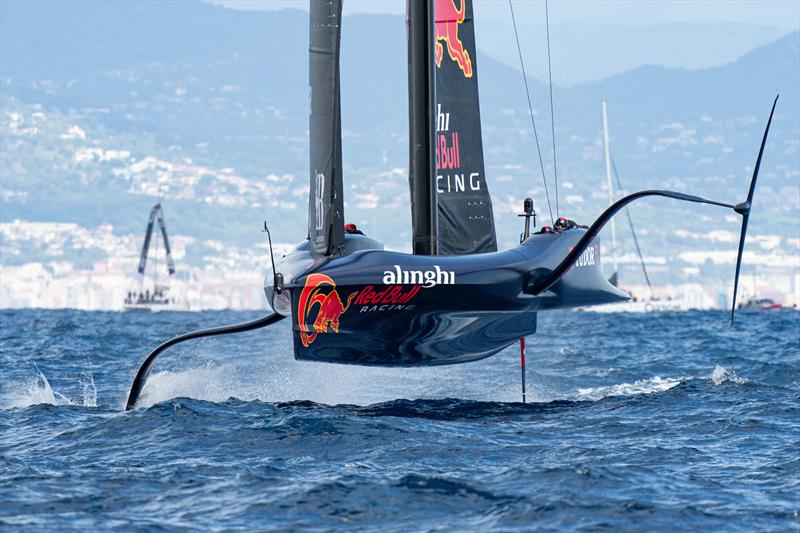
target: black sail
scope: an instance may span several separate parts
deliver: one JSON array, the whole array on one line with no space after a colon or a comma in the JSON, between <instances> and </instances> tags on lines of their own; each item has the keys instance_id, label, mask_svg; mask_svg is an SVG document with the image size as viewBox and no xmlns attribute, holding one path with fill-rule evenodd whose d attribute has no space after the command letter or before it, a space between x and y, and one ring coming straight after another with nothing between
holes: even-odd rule
<instances>
[{"instance_id":1,"label":"black sail","mask_svg":"<svg viewBox=\"0 0 800 533\"><path fill-rule=\"evenodd\" d=\"M408 0L410 135L410 177L415 254L455 255L496 251L497 247L491 199L486 182L482 146L472 3L467 0Z\"/></svg>"},{"instance_id":2,"label":"black sail","mask_svg":"<svg viewBox=\"0 0 800 533\"><path fill-rule=\"evenodd\" d=\"M436 182L438 201L438 253L443 256L496 251L497 246L491 198L485 178L477 76L477 63L472 0L434 0L434 18L435 106L433 110Z\"/></svg>"},{"instance_id":3,"label":"black sail","mask_svg":"<svg viewBox=\"0 0 800 533\"><path fill-rule=\"evenodd\" d=\"M336 254L344 242L344 233L341 128L339 68L340 56L340 30L342 6L341 0L312 0L310 4L309 76L310 175L309 216L308 234L313 255L319 256Z\"/></svg>"}]
</instances>

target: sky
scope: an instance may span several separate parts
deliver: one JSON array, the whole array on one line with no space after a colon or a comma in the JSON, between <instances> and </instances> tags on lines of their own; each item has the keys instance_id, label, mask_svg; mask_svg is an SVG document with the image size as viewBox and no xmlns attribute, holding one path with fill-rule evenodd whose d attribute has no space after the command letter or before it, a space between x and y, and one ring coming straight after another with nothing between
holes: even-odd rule
<instances>
[{"instance_id":1,"label":"sky","mask_svg":"<svg viewBox=\"0 0 800 533\"><path fill-rule=\"evenodd\" d=\"M800 27L800 0L550 0L548 6L551 35L554 83L563 87L601 80L647 64L659 65L670 68L703 69L730 63L758 47L768 44ZM479 51L514 68L519 67L512 27L508 0L481 0L475 2L476 34ZM541 80L548 76L547 64L544 60L547 51L544 0L512 0L528 72ZM406 0L344 0L344 15L368 13L404 16ZM289 8L308 9L309 0L206 0L218 5L235 9L275 10Z\"/></svg>"},{"instance_id":2,"label":"sky","mask_svg":"<svg viewBox=\"0 0 800 533\"><path fill-rule=\"evenodd\" d=\"M669 23L691 23L720 22L779 26L789 29L800 28L800 0L676 0L665 1L645 0L552 0L549 4L551 23L579 23L591 25L607 24L643 25ZM405 0L346 0L344 4L345 14L366 13L405 14ZM256 9L271 10L288 8L307 9L308 0L211 0L215 3L236 9ZM514 9L523 16L539 14L544 3L540 0L515 0ZM503 0L486 0L480 4L486 7L485 12L496 9L507 10L507 2Z\"/></svg>"}]
</instances>

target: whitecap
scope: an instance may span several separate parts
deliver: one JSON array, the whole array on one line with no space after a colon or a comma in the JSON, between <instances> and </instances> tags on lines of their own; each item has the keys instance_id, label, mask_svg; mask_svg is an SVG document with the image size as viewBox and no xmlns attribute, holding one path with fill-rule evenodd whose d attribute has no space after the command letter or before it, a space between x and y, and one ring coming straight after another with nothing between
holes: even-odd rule
<instances>
[{"instance_id":1,"label":"whitecap","mask_svg":"<svg viewBox=\"0 0 800 533\"><path fill-rule=\"evenodd\" d=\"M34 365L36 375L31 379L5 385L7 391L0 402L3 409L20 408L41 404L60 405L80 405L88 407L95 407L97 403L97 392L91 370L83 373L79 379L82 390L82 396L80 400L72 398L54 389L45 375L38 367Z\"/></svg>"},{"instance_id":2,"label":"whitecap","mask_svg":"<svg viewBox=\"0 0 800 533\"><path fill-rule=\"evenodd\" d=\"M710 377L713 383L718 386L724 383L744 384L749 381L738 376L734 371L726 369L726 368L720 365L716 365L716 366Z\"/></svg>"},{"instance_id":3,"label":"whitecap","mask_svg":"<svg viewBox=\"0 0 800 533\"><path fill-rule=\"evenodd\" d=\"M633 383L625 383L606 386L585 388L579 388L577 394L579 400L591 400L595 401L603 398L615 396L628 396L642 394L647 394L666 391L680 384L684 380L681 378L670 378L664 379L658 376L647 379L638 380Z\"/></svg>"}]
</instances>

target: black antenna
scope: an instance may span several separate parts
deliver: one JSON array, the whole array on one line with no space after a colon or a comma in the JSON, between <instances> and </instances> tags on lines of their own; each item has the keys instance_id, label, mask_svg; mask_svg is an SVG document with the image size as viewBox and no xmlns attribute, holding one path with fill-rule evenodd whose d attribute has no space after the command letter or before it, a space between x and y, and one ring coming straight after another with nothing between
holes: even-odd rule
<instances>
[{"instance_id":1,"label":"black antenna","mask_svg":"<svg viewBox=\"0 0 800 533\"><path fill-rule=\"evenodd\" d=\"M273 252L273 248L271 240L271 235L266 221L264 221L264 227L263 232L267 232L269 246L270 256L273 273L273 284L276 293L280 293L283 288L283 276L276 271Z\"/></svg>"},{"instance_id":2,"label":"black antenna","mask_svg":"<svg viewBox=\"0 0 800 533\"><path fill-rule=\"evenodd\" d=\"M536 212L534 208L534 201L530 198L525 198L523 205L523 213L517 216L525 218L523 232L520 237L520 242L523 242L530 237L531 219L532 219L534 229L536 226Z\"/></svg>"}]
</instances>

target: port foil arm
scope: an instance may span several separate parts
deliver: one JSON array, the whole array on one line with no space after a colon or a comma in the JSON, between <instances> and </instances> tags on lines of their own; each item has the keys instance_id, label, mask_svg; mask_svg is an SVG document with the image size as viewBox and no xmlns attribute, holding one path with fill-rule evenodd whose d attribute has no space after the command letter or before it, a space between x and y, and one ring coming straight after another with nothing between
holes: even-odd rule
<instances>
[{"instance_id":1,"label":"port foil arm","mask_svg":"<svg viewBox=\"0 0 800 533\"><path fill-rule=\"evenodd\" d=\"M228 334L244 332L262 328L272 324L284 318L276 313L272 313L253 321L232 325L199 330L174 337L163 343L153 350L142 363L132 384L124 410L133 409L138 401L153 365L160 354L170 347L185 341L205 337Z\"/></svg>"}]
</instances>

